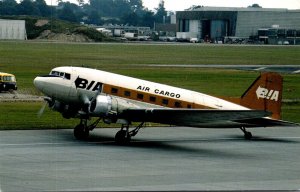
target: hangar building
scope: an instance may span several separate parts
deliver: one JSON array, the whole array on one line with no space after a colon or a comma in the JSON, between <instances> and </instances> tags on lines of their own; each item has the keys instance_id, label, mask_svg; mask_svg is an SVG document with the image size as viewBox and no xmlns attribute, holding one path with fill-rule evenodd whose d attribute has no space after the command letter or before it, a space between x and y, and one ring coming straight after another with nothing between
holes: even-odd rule
<instances>
[{"instance_id":1,"label":"hangar building","mask_svg":"<svg viewBox=\"0 0 300 192\"><path fill-rule=\"evenodd\" d=\"M26 40L27 38L25 24L25 20L6 20L0 19L0 39L9 40Z\"/></svg>"},{"instance_id":2,"label":"hangar building","mask_svg":"<svg viewBox=\"0 0 300 192\"><path fill-rule=\"evenodd\" d=\"M295 30L300 33L300 10L277 9L263 8L235 8L213 7L202 7L189 11L180 11L176 12L177 30L177 38L182 39L196 38L203 39L208 38L213 40L224 39L224 37L236 37L249 38L249 36L253 36L258 34L258 30L262 28L270 28L274 27Z\"/></svg>"}]
</instances>

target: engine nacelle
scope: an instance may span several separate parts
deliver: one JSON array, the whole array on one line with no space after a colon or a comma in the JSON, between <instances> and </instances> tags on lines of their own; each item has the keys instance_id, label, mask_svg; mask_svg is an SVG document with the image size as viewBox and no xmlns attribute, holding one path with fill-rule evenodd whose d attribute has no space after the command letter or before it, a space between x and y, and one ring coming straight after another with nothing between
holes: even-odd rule
<instances>
[{"instance_id":1,"label":"engine nacelle","mask_svg":"<svg viewBox=\"0 0 300 192\"><path fill-rule=\"evenodd\" d=\"M91 115L100 116L104 117L108 116L111 111L112 111L112 107L113 103L112 102L112 98L108 96L100 95L98 95L96 99L92 101L92 102L89 109Z\"/></svg>"},{"instance_id":2,"label":"engine nacelle","mask_svg":"<svg viewBox=\"0 0 300 192\"><path fill-rule=\"evenodd\" d=\"M52 101L48 101L49 107L53 110L57 111L61 113L63 117L68 119L74 117L75 117L76 113L77 113L77 109L69 105L64 104L56 100Z\"/></svg>"},{"instance_id":3,"label":"engine nacelle","mask_svg":"<svg viewBox=\"0 0 300 192\"><path fill-rule=\"evenodd\" d=\"M98 95L96 99L91 102L89 109L91 115L94 116L107 118L113 120L117 120L117 116L125 110L131 108L138 108L140 107L127 100L116 97L107 96L103 95Z\"/></svg>"},{"instance_id":4,"label":"engine nacelle","mask_svg":"<svg viewBox=\"0 0 300 192\"><path fill-rule=\"evenodd\" d=\"M49 107L53 110L60 112L62 112L64 108L64 105L63 104L56 100L52 101L48 101Z\"/></svg>"}]
</instances>

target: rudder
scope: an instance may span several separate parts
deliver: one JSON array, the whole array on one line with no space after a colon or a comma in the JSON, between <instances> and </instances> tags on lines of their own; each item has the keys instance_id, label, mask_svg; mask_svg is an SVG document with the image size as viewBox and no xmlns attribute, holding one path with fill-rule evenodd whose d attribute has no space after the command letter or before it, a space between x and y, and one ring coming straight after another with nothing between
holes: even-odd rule
<instances>
[{"instance_id":1,"label":"rudder","mask_svg":"<svg viewBox=\"0 0 300 192\"><path fill-rule=\"evenodd\" d=\"M281 117L281 106L282 96L283 84L283 80L282 76L277 73L271 72L267 72L269 73L264 73L259 76L246 91L242 96L241 99L240 104L251 109L264 110L272 112L272 116L270 116L274 119L280 119Z\"/></svg>"}]
</instances>

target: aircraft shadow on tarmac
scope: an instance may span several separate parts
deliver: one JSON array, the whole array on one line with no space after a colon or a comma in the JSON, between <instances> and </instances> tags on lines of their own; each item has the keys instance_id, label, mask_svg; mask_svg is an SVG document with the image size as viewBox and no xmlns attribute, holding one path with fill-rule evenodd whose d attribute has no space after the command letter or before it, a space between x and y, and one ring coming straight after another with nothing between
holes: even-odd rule
<instances>
[{"instance_id":1,"label":"aircraft shadow on tarmac","mask_svg":"<svg viewBox=\"0 0 300 192\"><path fill-rule=\"evenodd\" d=\"M281 137L275 138L270 138L257 136L253 136L253 138L249 141L252 142L264 142L273 143L271 142L276 143L299 143L299 141L293 140L286 138L279 138ZM228 136L233 139L238 139L242 140L243 139L244 141L244 137L243 136L231 135L233 136Z\"/></svg>"},{"instance_id":2,"label":"aircraft shadow on tarmac","mask_svg":"<svg viewBox=\"0 0 300 192\"><path fill-rule=\"evenodd\" d=\"M114 146L118 147L144 149L161 152L164 151L170 153L179 154L195 154L203 156L220 158L220 157L227 158L252 158L246 151L242 153L240 151L236 152L233 150L225 150L222 147L218 149L209 147L210 148L203 147L199 145L194 146L193 143L204 144L209 143L222 144L226 145L226 143L245 143L255 144L255 142L278 143L299 143L298 141L278 138L274 138L254 137L252 141L246 141L243 136L238 136L236 135L232 136L228 136L228 138L216 138L218 137L208 139L198 138L200 139L191 138L179 139L181 138L176 139L148 140L143 140L134 138L129 144L124 145L120 145L115 142L113 136L102 135L96 134L91 134L88 140L78 141L70 134L61 134L65 140L75 141L81 144L103 146ZM253 156L253 158L257 158L257 156Z\"/></svg>"},{"instance_id":3,"label":"aircraft shadow on tarmac","mask_svg":"<svg viewBox=\"0 0 300 192\"><path fill-rule=\"evenodd\" d=\"M280 138L282 137L274 138L269 137L253 136L253 138L249 141L250 140L245 140L243 135L227 135L219 139L217 136L213 138L203 138L199 137L199 139L191 138L180 139L180 138L176 139L172 139L150 140L144 140L133 138L131 142L124 146L141 147L149 147L157 145L157 143L212 143L217 143L238 142L261 142L288 143L299 143L300 141L296 140L298 141L288 138ZM115 140L113 136L102 135L98 134L91 134L88 139L79 142L93 143L103 145L113 145L120 146L119 144L115 143ZM70 134L70 130L66 131L65 135L64 133L60 135L66 138L63 139L69 140L76 141L76 140L72 134Z\"/></svg>"},{"instance_id":4,"label":"aircraft shadow on tarmac","mask_svg":"<svg viewBox=\"0 0 300 192\"><path fill-rule=\"evenodd\" d=\"M238 158L242 158L249 157L249 155L242 154L238 153L235 153L231 151L224 151L221 147L220 149L216 149L201 147L198 145L195 147L191 145L184 145L184 143L188 143L203 142L200 140L191 139L165 140L142 140L136 139L132 140L129 144L124 145L120 145L114 142L114 138L112 137L93 135L86 142L93 143L103 145L108 145L122 147L127 148L127 147L140 149L151 150L151 154L154 151L160 152L164 151L171 155L172 154L179 155L177 154L199 155L202 157L208 157L212 158L213 157L219 158L221 157L226 158L231 158L233 157ZM109 142L102 142L107 141Z\"/></svg>"}]
</instances>

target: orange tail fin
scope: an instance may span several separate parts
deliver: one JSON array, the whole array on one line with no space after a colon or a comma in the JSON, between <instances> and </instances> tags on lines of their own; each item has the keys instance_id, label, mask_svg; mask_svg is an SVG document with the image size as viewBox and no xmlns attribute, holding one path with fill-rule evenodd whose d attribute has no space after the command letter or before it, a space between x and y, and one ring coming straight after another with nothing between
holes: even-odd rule
<instances>
[{"instance_id":1,"label":"orange tail fin","mask_svg":"<svg viewBox=\"0 0 300 192\"><path fill-rule=\"evenodd\" d=\"M276 73L270 72L262 74L252 83L252 84L241 97L241 105L253 109L264 110L269 111L273 113L271 117L274 119L280 119L281 115L281 107L283 84L283 80L282 76Z\"/></svg>"}]
</instances>

